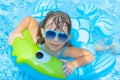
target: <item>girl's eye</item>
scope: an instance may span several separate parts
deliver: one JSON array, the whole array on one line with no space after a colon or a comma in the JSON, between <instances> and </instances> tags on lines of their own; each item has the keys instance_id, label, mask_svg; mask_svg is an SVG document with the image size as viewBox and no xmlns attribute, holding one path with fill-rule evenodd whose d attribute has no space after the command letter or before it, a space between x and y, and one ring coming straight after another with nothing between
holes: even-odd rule
<instances>
[{"instance_id":1,"label":"girl's eye","mask_svg":"<svg viewBox=\"0 0 120 80\"><path fill-rule=\"evenodd\" d=\"M51 58L51 56L47 53L44 51L41 50L36 53L36 58L39 62L44 63L49 62Z\"/></svg>"}]
</instances>

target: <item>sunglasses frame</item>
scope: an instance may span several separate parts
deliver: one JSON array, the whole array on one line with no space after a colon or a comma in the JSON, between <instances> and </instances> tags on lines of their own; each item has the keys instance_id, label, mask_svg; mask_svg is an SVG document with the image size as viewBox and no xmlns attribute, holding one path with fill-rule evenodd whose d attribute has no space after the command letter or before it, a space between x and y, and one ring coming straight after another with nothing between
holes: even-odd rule
<instances>
[{"instance_id":1,"label":"sunglasses frame","mask_svg":"<svg viewBox=\"0 0 120 80\"><path fill-rule=\"evenodd\" d=\"M46 30L44 33L46 38L49 40L53 40L57 37L59 42L63 42L64 43L68 41L69 39L69 35L67 33L55 31L53 30ZM52 39L48 39L46 35L46 33L49 31L54 32L55 33L55 37ZM67 38L65 42L64 40L64 42L60 40L58 36L60 35L58 34L63 34L67 35Z\"/></svg>"}]
</instances>

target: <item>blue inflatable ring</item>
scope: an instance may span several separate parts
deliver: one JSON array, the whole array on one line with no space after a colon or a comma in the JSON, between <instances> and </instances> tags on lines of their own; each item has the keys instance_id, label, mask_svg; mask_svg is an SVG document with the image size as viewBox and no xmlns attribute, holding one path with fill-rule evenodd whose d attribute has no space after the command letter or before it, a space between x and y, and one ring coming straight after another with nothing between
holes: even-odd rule
<instances>
[{"instance_id":1,"label":"blue inflatable ring","mask_svg":"<svg viewBox=\"0 0 120 80\"><path fill-rule=\"evenodd\" d=\"M113 69L116 62L116 60L114 56L110 54L107 54L106 52L106 54L91 52L94 53L95 57L95 60L91 63L81 67L81 66L75 69L73 73L69 76L68 76L65 78L57 78L47 75L46 75L42 73L37 71L31 67L31 65L24 63L21 64L21 61L20 63L15 55L12 55L11 58L17 66L28 74L35 80L49 80L47 79L52 80L65 80L63 79L70 80L78 79L81 80L88 80L93 79L97 77L105 76L106 75ZM70 43L74 45L72 46L78 47L85 48L91 51L93 51L92 48L91 49L88 45L90 44L85 44L82 42L76 40L74 39L78 39L79 35L77 30L73 29L72 28L71 34L73 35L74 33L74 37L71 40L70 42L72 42ZM74 59L72 58L63 58L70 61L71 61ZM14 49L13 47L13 51L14 53ZM27 41L27 36L26 39ZM79 43L79 47L78 45ZM52 65L54 65L53 63ZM14 56L16 57L13 57Z\"/></svg>"}]
</instances>

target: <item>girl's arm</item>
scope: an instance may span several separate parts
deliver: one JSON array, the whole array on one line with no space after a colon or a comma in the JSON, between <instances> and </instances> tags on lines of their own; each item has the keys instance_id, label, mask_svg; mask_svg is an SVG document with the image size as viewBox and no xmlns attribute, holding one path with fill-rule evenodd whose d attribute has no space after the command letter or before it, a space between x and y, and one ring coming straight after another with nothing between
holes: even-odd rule
<instances>
[{"instance_id":1,"label":"girl's arm","mask_svg":"<svg viewBox=\"0 0 120 80\"><path fill-rule=\"evenodd\" d=\"M21 32L25 29L29 28L29 26L31 22L31 18L32 17L28 16L24 18L17 26L14 31L17 30L17 31L21 31Z\"/></svg>"},{"instance_id":2,"label":"girl's arm","mask_svg":"<svg viewBox=\"0 0 120 80\"><path fill-rule=\"evenodd\" d=\"M39 27L37 20L36 20L32 17L30 16L28 16L24 18L17 26L14 31L12 31L9 37L9 43L12 44L12 43L16 37L24 37L22 35L22 31L25 31L23 30L28 29L30 33L34 40L35 42L36 40L36 36L38 29L38 25Z\"/></svg>"},{"instance_id":3,"label":"girl's arm","mask_svg":"<svg viewBox=\"0 0 120 80\"><path fill-rule=\"evenodd\" d=\"M93 54L88 51L88 50L80 48L68 47L68 48L65 52L63 56L66 57L71 57L76 59L71 62L65 60L61 60L66 63L63 67L64 70L65 68L64 72L67 76L68 75L72 73L74 69L80 66L83 66L93 61L94 59L94 58Z\"/></svg>"},{"instance_id":4,"label":"girl's arm","mask_svg":"<svg viewBox=\"0 0 120 80\"><path fill-rule=\"evenodd\" d=\"M92 53L85 49L81 48L68 47L68 49L66 50L64 55L62 56L68 56L76 59L72 62L75 63L76 67L81 66L82 66L91 62L92 60L93 62L94 57Z\"/></svg>"}]
</instances>

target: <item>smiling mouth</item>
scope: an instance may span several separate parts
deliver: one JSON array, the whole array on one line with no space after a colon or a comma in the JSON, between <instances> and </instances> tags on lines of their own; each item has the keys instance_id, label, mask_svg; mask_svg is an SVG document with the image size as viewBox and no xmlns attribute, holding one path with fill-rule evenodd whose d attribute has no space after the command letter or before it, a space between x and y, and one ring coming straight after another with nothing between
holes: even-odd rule
<instances>
[{"instance_id":1,"label":"smiling mouth","mask_svg":"<svg viewBox=\"0 0 120 80\"><path fill-rule=\"evenodd\" d=\"M54 48L56 48L60 45L56 44L51 43L51 46Z\"/></svg>"}]
</instances>

